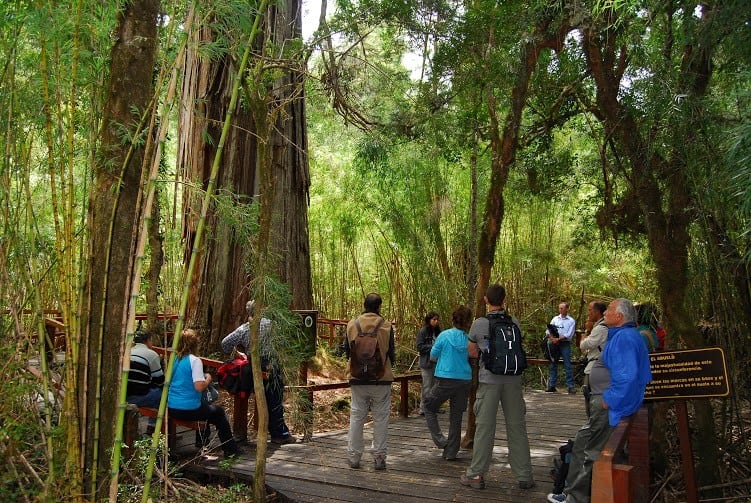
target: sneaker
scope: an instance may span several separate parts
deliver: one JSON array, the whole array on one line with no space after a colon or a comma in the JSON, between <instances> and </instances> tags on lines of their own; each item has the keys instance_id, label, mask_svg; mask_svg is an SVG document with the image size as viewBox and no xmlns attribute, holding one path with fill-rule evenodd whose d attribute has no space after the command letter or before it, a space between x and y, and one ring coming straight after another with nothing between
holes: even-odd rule
<instances>
[{"instance_id":1,"label":"sneaker","mask_svg":"<svg viewBox=\"0 0 751 503\"><path fill-rule=\"evenodd\" d=\"M439 436L441 437L433 437L434 444L439 448L443 449L447 446L448 440L446 436L444 435Z\"/></svg>"},{"instance_id":2,"label":"sneaker","mask_svg":"<svg viewBox=\"0 0 751 503\"><path fill-rule=\"evenodd\" d=\"M485 484L484 479L482 475L478 475L473 477L469 477L465 474L462 474L460 478L460 483L465 486L468 486L474 489L485 489Z\"/></svg>"},{"instance_id":3,"label":"sneaker","mask_svg":"<svg viewBox=\"0 0 751 503\"><path fill-rule=\"evenodd\" d=\"M547 501L551 503L565 503L566 501L566 496L565 494L561 494L549 493L547 496Z\"/></svg>"},{"instance_id":4,"label":"sneaker","mask_svg":"<svg viewBox=\"0 0 751 503\"><path fill-rule=\"evenodd\" d=\"M349 467L352 469L359 469L360 467L360 462L359 460L355 460L349 459L351 460L348 460Z\"/></svg>"},{"instance_id":5,"label":"sneaker","mask_svg":"<svg viewBox=\"0 0 751 503\"><path fill-rule=\"evenodd\" d=\"M568 387L568 394L575 394L576 392L576 391L574 387Z\"/></svg>"},{"instance_id":6,"label":"sneaker","mask_svg":"<svg viewBox=\"0 0 751 503\"><path fill-rule=\"evenodd\" d=\"M385 456L375 456L374 460L375 462L375 470L385 470L386 468L386 460Z\"/></svg>"},{"instance_id":7,"label":"sneaker","mask_svg":"<svg viewBox=\"0 0 751 503\"><path fill-rule=\"evenodd\" d=\"M295 443L297 442L297 438L292 435L287 435L289 436L281 437L273 437L271 438L271 442L278 445L290 444Z\"/></svg>"},{"instance_id":8,"label":"sneaker","mask_svg":"<svg viewBox=\"0 0 751 503\"><path fill-rule=\"evenodd\" d=\"M518 483L518 487L523 490L533 489L536 485L534 481L530 480L531 481L519 481Z\"/></svg>"},{"instance_id":9,"label":"sneaker","mask_svg":"<svg viewBox=\"0 0 751 503\"><path fill-rule=\"evenodd\" d=\"M547 387L546 392L557 392L557 391L556 387L552 386L548 388Z\"/></svg>"}]
</instances>

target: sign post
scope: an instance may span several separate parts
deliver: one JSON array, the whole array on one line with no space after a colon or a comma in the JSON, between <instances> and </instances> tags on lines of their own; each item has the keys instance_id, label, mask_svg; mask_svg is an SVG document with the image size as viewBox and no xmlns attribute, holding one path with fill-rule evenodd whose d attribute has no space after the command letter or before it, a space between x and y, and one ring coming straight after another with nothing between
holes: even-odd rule
<instances>
[{"instance_id":1,"label":"sign post","mask_svg":"<svg viewBox=\"0 0 751 503\"><path fill-rule=\"evenodd\" d=\"M729 386L727 376L727 369L723 349L715 348L661 352L650 354L652 381L646 388L644 401L676 400L676 413L678 424L679 439L683 462L683 469L688 503L698 503L698 496L690 437L686 399L699 398L722 397L729 395Z\"/></svg>"}]
</instances>

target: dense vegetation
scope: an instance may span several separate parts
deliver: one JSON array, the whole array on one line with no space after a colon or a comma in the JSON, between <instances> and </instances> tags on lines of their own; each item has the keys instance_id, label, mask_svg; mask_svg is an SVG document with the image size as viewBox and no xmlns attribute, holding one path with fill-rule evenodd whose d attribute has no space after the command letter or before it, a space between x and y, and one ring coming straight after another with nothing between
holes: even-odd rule
<instances>
[{"instance_id":1,"label":"dense vegetation","mask_svg":"<svg viewBox=\"0 0 751 503\"><path fill-rule=\"evenodd\" d=\"M110 466L118 404L121 360L134 329L134 312L149 312L148 327L160 331L155 312L179 312L204 332L207 353L215 352L217 339L242 320L244 300L253 295L274 319L289 320L287 309L315 309L328 318L349 318L360 310L363 295L374 290L385 297L384 314L397 322L400 366L414 362L413 336L426 310L438 310L445 321L460 302L482 312L481 296L490 281L508 287L509 307L533 342L562 300L571 302L573 316L582 322L588 300L623 297L660 304L671 348L719 346L725 349L732 378L730 399L692 401L700 486L732 482L731 459L748 457L749 362L751 231L751 3L741 0L651 2L647 1L341 1L309 40L300 40L299 3L128 1L14 2L0 4L0 82L2 162L0 166L0 299L4 372L0 455L9 467L0 477L0 494L11 499L61 500L112 497L118 486L117 464ZM47 361L42 338L46 309L58 310L65 326L66 364ZM53 380L69 391L57 411L29 406L29 400L55 394ZM658 408L654 441L668 447L672 428L667 408ZM41 384L23 373L29 359L40 362ZM654 461L658 476L668 470L670 448ZM701 494L723 496L719 488Z\"/></svg>"}]
</instances>

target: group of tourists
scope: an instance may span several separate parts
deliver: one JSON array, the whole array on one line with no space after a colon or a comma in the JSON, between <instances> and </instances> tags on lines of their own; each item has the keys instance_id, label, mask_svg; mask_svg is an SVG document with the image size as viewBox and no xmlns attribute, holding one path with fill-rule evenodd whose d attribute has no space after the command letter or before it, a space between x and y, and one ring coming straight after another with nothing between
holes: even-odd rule
<instances>
[{"instance_id":1,"label":"group of tourists","mask_svg":"<svg viewBox=\"0 0 751 503\"><path fill-rule=\"evenodd\" d=\"M471 463L458 479L461 484L476 489L485 488L484 477L490 466L494 444L498 406L502 407L506 427L510 467L520 490L535 488L526 423L526 407L523 394L522 372L526 366L526 358L522 349L520 323L506 312L506 291L500 284L489 286L484 298L488 314L473 321L470 309L461 305L452 312L452 328L441 331L439 314L429 311L416 338L422 377L421 413L425 418L430 437L447 461L457 460L463 415L467 407L472 375L470 359L480 358L477 393L474 405L476 424ZM547 495L548 502L590 502L593 464L621 418L634 414L641 406L646 386L651 380L649 346L637 325L637 312L631 301L619 297L607 305L600 302L590 302L586 331L580 347L588 359L584 387L589 419L576 435L564 491ZM393 326L380 315L381 297L373 292L365 297L363 314L348 322L345 352L350 361L350 386L352 397L347 450L349 467L360 469L364 452L363 427L369 411L373 421L373 457L375 470L386 470L387 437L395 347ZM560 303L558 314L548 326L549 343L558 346L563 359L569 393L575 393L573 377L570 368L570 344L575 332L575 321L568 314L568 303ZM447 401L449 405L448 435L443 434L436 414ZM552 371L557 362L552 362L548 391L554 393L557 376Z\"/></svg>"},{"instance_id":2,"label":"group of tourists","mask_svg":"<svg viewBox=\"0 0 751 503\"><path fill-rule=\"evenodd\" d=\"M470 309L459 305L452 313L451 328L441 331L439 313L429 311L416 339L422 378L421 410L431 438L447 462L458 459L463 415L467 408L472 378L471 359L479 359L478 387L474 404L475 430L471 463L458 479L462 485L482 490L492 457L499 405L504 413L510 466L519 488L525 490L535 487L526 422L526 413L522 377L526 364L519 321L506 313L506 290L499 284L490 285L484 297L488 314L474 320ZM647 318L655 313L639 314L630 300L619 298L609 303L590 302L580 350L587 358L583 390L588 420L576 435L563 492L548 494L548 502L590 502L592 466L620 419L635 413L642 404L646 385L651 381L649 353L663 342ZM394 328L380 313L382 298L373 292L365 297L363 313L348 322L344 350L349 362L351 401L347 451L349 468L360 469L364 452L364 425L369 413L373 421L372 453L375 470L386 470L388 424L390 415L395 349ZM226 458L241 453L224 409L201 399L213 381L196 355L199 335L191 328L181 333L168 401L168 414L176 419L203 420L215 427ZM158 407L164 376L161 360L152 349L149 334L138 331L132 351L127 393L129 402L148 407ZM265 392L269 410L269 431L272 442L279 444L295 442L284 421L282 373L270 343L271 321L260 319L260 343L265 377ZM575 333L576 321L568 314L569 304L564 302L558 305L559 314L548 323L548 342L563 359L569 393L575 393L570 361L570 345ZM224 338L221 345L224 352L244 356L249 346L250 321L255 316L255 302L249 301L246 307L249 320ZM444 403L449 402L448 435L442 432L437 415ZM551 374L547 392L556 392L557 362L551 360ZM197 432L196 442L199 447L208 443L209 431Z\"/></svg>"},{"instance_id":3,"label":"group of tourists","mask_svg":"<svg viewBox=\"0 0 751 503\"><path fill-rule=\"evenodd\" d=\"M200 358L196 355L200 339L196 330L190 328L182 331L178 344L173 373L168 396L168 416L182 420L206 422L206 428L196 432L196 448L203 449L208 446L211 438L210 425L215 427L225 457L236 456L244 452L239 443L243 440L234 436L226 413L223 407L213 404L206 393L212 385L213 375L205 372ZM142 407L159 408L164 380L163 364L159 356L152 348L150 333L138 330L135 335L131 352L126 401ZM269 417L268 432L272 443L280 445L297 442L296 438L291 434L284 419L283 397L284 389L283 373L271 343L271 321L262 317L259 323L259 341L264 379L264 389ZM222 340L221 346L224 353L247 358L246 352L250 344L250 323L255 315L255 302L251 300L246 305L246 312L249 321L242 324ZM154 420L150 419L146 432L149 436L154 430Z\"/></svg>"}]
</instances>

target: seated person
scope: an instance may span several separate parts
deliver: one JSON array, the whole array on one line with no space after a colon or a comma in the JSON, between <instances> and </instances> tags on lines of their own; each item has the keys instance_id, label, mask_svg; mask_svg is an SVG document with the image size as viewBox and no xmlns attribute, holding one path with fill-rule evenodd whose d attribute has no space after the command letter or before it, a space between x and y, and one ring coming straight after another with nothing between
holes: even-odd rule
<instances>
[{"instance_id":1,"label":"seated person","mask_svg":"<svg viewBox=\"0 0 751 503\"><path fill-rule=\"evenodd\" d=\"M162 387L164 383L164 375L162 362L160 356L152 349L151 334L138 329L134 335L134 343L130 355L130 369L128 374L126 402L142 407L158 408L161 400ZM147 435L154 432L155 418L148 419Z\"/></svg>"},{"instance_id":2,"label":"seated person","mask_svg":"<svg viewBox=\"0 0 751 503\"><path fill-rule=\"evenodd\" d=\"M207 389L212 380L212 375L204 373L202 361L192 353L196 351L198 344L198 335L194 329L186 329L182 333L178 346L168 398L168 410L169 416L176 419L194 421L198 420L207 422L216 428L225 457L233 456L240 453L232 434L231 428L226 414L223 408L202 402L201 397L202 392ZM208 439L203 438L204 444Z\"/></svg>"}]
</instances>

